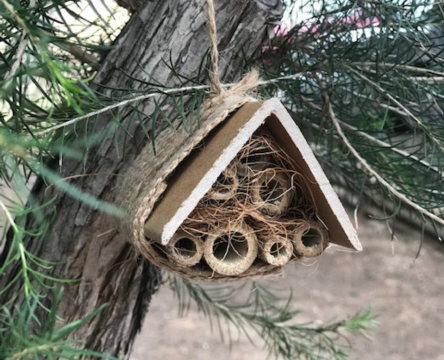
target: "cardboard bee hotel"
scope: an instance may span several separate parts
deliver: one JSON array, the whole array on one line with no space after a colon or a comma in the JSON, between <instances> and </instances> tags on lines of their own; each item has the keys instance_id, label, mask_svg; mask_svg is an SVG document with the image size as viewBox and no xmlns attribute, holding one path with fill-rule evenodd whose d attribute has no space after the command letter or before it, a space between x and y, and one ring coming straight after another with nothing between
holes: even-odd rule
<instances>
[{"instance_id":1,"label":"cardboard bee hotel","mask_svg":"<svg viewBox=\"0 0 444 360\"><path fill-rule=\"evenodd\" d=\"M128 231L138 252L163 269L194 281L223 282L265 278L282 274L282 267L288 263L318 256L331 244L357 250L362 250L356 233L345 211L300 130L277 98L262 102L247 98L241 103L226 98L221 106L210 106L199 121L190 119L189 127L167 128L156 138L156 149L147 146L135 161L124 182L125 189L121 201L130 217L123 224Z\"/></svg>"}]
</instances>

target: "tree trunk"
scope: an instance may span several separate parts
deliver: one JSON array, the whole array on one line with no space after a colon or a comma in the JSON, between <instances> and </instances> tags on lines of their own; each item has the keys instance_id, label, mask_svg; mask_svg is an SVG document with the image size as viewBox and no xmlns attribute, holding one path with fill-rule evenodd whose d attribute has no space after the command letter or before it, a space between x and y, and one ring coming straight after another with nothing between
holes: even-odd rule
<instances>
[{"instance_id":1,"label":"tree trunk","mask_svg":"<svg viewBox=\"0 0 444 360\"><path fill-rule=\"evenodd\" d=\"M115 225L116 219L94 210L76 199L71 198L52 187L45 194L46 186L42 180L37 180L32 192L35 199L42 201L57 194L56 200L44 210L46 216L56 214L47 237L28 239L26 245L31 252L45 259L62 262L50 271L49 275L60 278L80 279L77 283L66 285L59 313L67 322L83 317L105 302L109 304L92 322L77 333L76 337L86 340L84 347L120 357L128 355L135 336L140 327L152 296L160 284L159 270L146 261L136 258L128 239L121 235ZM144 84L135 82L132 78L150 81L146 74L150 74L153 79L170 86L178 86L177 79L172 70L161 60L170 61L176 71L184 75L195 76L209 46L204 0L146 1L131 18L116 41L114 49L106 56L94 81L105 86L98 89L123 88L141 89ZM215 0L221 57L220 75L224 81L231 81L242 73L243 60L250 58L266 37L267 24L281 17L280 0ZM78 174L100 174L100 176L87 176L72 180L72 184L101 199L112 202L115 197L116 177L124 173L145 146L151 145L135 118L129 116L120 122L125 131L120 131L91 152L86 162L63 159L61 177L67 177ZM88 133L104 131L113 120L110 114L105 114L93 124L83 123L77 126L81 135L83 126L87 128ZM13 278L17 271L17 266L0 279L0 289ZM13 299L20 290L14 285L3 297L0 302ZM152 102L148 101L141 104L144 114L150 114L153 108ZM28 217L27 226L32 229L34 222L33 217Z\"/></svg>"}]
</instances>

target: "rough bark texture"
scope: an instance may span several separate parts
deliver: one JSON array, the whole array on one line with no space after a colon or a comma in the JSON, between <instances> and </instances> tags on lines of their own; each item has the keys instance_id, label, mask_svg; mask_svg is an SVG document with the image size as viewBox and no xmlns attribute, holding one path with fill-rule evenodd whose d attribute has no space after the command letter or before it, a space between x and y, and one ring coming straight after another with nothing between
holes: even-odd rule
<instances>
[{"instance_id":1,"label":"rough bark texture","mask_svg":"<svg viewBox=\"0 0 444 360\"><path fill-rule=\"evenodd\" d=\"M76 278L81 280L73 285L65 285L65 291L59 314L69 322L86 315L103 303L110 304L87 326L80 331L76 336L86 340L85 347L117 356L125 357L129 352L135 336L140 327L152 295L158 288L160 281L159 271L149 263L135 257L132 247L124 236L117 231L115 219L94 210L80 202L56 191L53 186L46 194L44 181L38 180L33 190L33 196L41 201L56 194L58 199L45 211L48 216L55 211L56 215L48 236L29 240L27 246L32 253L49 260L64 262L51 271L50 275L61 278ZM177 85L173 73L162 61L171 59L175 69L182 74L194 76L209 46L206 24L205 0L176 0L172 1L145 1L133 15L117 40L115 49L109 53L103 62L95 82L113 88L137 88L144 85L133 81L130 77L148 80L146 73L163 84ZM249 58L265 37L267 24L281 16L280 0L216 0L217 19L221 54L221 76L226 82L239 76L244 58ZM121 122L126 131L119 131L98 148L91 151L88 160L82 163L72 160L64 160L61 177L66 177L78 174L114 174L79 178L72 183L87 192L111 203L115 197L116 177L127 171L144 146L151 146L135 118L128 117ZM93 125L84 125L89 133L103 131L112 120L111 115L104 115ZM14 287L0 299L1 303L13 299L18 289ZM16 274L16 268L0 280L0 289ZM152 112L152 102L142 104L145 114ZM27 221L29 228L34 224L31 216Z\"/></svg>"}]
</instances>

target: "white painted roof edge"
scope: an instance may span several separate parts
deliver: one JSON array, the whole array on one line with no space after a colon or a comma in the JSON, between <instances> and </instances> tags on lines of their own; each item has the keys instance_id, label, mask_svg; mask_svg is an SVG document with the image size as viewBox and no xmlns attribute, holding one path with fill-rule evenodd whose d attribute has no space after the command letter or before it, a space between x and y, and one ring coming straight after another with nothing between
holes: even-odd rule
<instances>
[{"instance_id":1,"label":"white painted roof edge","mask_svg":"<svg viewBox=\"0 0 444 360\"><path fill-rule=\"evenodd\" d=\"M266 102L271 102L274 108L274 112L279 120L287 131L293 142L295 143L302 155L302 156L309 165L315 179L319 185L332 211L342 226L349 240L355 249L360 251L362 250L362 246L358 238L357 233L350 220L348 215L326 176L304 136L285 108L278 99L274 98Z\"/></svg>"}]
</instances>

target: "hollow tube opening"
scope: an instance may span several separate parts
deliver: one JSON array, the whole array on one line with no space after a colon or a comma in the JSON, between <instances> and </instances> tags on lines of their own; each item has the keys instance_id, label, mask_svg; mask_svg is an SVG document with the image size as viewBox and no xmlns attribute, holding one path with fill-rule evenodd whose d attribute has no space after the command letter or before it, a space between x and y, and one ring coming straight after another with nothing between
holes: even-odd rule
<instances>
[{"instance_id":1,"label":"hollow tube opening","mask_svg":"<svg viewBox=\"0 0 444 360\"><path fill-rule=\"evenodd\" d=\"M177 255L178 256L184 259L189 259L193 257L196 253L197 252L197 248L195 243L192 239L184 237L179 239L178 239L175 244L173 249Z\"/></svg>"},{"instance_id":2,"label":"hollow tube opening","mask_svg":"<svg viewBox=\"0 0 444 360\"><path fill-rule=\"evenodd\" d=\"M304 234L303 234L301 239L304 246L307 247L313 247L318 245L321 244L322 240L322 235L315 229L311 228Z\"/></svg>"},{"instance_id":3,"label":"hollow tube opening","mask_svg":"<svg viewBox=\"0 0 444 360\"><path fill-rule=\"evenodd\" d=\"M214 186L213 187L213 191L214 191L220 194L224 194L224 195L229 193L232 191L230 190L234 185L235 187L235 183L232 176L228 176L224 173L222 173L218 178Z\"/></svg>"},{"instance_id":4,"label":"hollow tube opening","mask_svg":"<svg viewBox=\"0 0 444 360\"><path fill-rule=\"evenodd\" d=\"M281 198L285 191L285 189L283 189L281 184L277 181L273 179L270 179L270 180L264 183L260 190L260 195L262 199L266 202L273 203L279 202Z\"/></svg>"},{"instance_id":5,"label":"hollow tube opening","mask_svg":"<svg viewBox=\"0 0 444 360\"><path fill-rule=\"evenodd\" d=\"M214 241L213 248L213 253L216 259L223 262L231 263L235 263L242 260L247 256L248 252L248 243L244 236L240 233L235 232L226 234L219 237Z\"/></svg>"},{"instance_id":6,"label":"hollow tube opening","mask_svg":"<svg viewBox=\"0 0 444 360\"><path fill-rule=\"evenodd\" d=\"M270 255L274 258L278 259L282 257L287 255L288 253L287 247L281 242L276 242L271 246L270 251Z\"/></svg>"}]
</instances>

